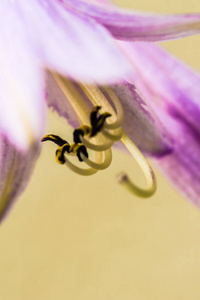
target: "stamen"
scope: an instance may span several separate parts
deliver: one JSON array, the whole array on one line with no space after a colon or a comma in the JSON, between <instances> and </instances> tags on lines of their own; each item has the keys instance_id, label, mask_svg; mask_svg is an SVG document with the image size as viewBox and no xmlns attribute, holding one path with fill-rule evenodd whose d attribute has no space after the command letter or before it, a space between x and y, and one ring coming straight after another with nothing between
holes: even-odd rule
<instances>
[{"instance_id":1,"label":"stamen","mask_svg":"<svg viewBox=\"0 0 200 300\"><path fill-rule=\"evenodd\" d=\"M47 141L51 141L58 145L58 146L62 146L67 143L68 145L69 143L58 136L57 135L49 134L47 135L45 135L41 140L41 142Z\"/></svg>"},{"instance_id":2,"label":"stamen","mask_svg":"<svg viewBox=\"0 0 200 300\"><path fill-rule=\"evenodd\" d=\"M98 146L95 144L90 143L87 139L84 138L85 135L89 135L90 138L96 136L102 129L104 125L107 118L111 116L111 114L109 113L104 113L99 116L98 115L98 111L102 108L99 106L95 106L92 110L90 114L90 119L91 127L86 125L83 125L78 128L74 130L73 135L74 141L75 143L79 143L83 142L87 147L96 151L100 151L108 149L113 143L114 141L119 139L121 136L121 134L118 138L116 135L111 140L109 135L109 139L105 139L101 133L100 138L101 141L103 138L103 144Z\"/></svg>"},{"instance_id":3,"label":"stamen","mask_svg":"<svg viewBox=\"0 0 200 300\"><path fill-rule=\"evenodd\" d=\"M100 106L95 106L91 112L90 116L90 120L92 131L91 129L90 137L96 136L95 135L99 132L100 132L104 125L107 118L111 116L111 114L106 112L102 114L99 116L97 116L98 112L101 108Z\"/></svg>"},{"instance_id":4,"label":"stamen","mask_svg":"<svg viewBox=\"0 0 200 300\"><path fill-rule=\"evenodd\" d=\"M145 175L147 182L147 188L145 189L139 187L133 183L125 173L121 173L119 177L119 183L130 192L144 198L152 196L156 190L156 179L152 169L142 154L129 137L124 131L121 126L124 118L123 107L115 92L110 87L104 87L90 86L86 84L75 84L69 79L63 77L55 73L51 73L56 81L69 101L77 116L81 126L74 130L73 135L74 143L71 145L66 141L55 135L47 135L41 140L44 141L50 140L59 146L56 152L56 159L58 163L65 164L74 172L84 176L94 175L98 170L102 170L108 167L111 163L112 157L111 147L115 141L121 140L138 163ZM86 164L91 168L81 168L74 164L68 159L67 155L76 155L80 161ZM95 107L91 110L84 100L80 88L84 92L87 97ZM88 149L95 150L95 157L94 161L90 159L87 151ZM112 102L113 106L107 101L107 96Z\"/></svg>"},{"instance_id":5,"label":"stamen","mask_svg":"<svg viewBox=\"0 0 200 300\"><path fill-rule=\"evenodd\" d=\"M86 156L81 154L82 160L92 168L94 168L98 170L103 170L107 168L111 163L112 159L112 153L110 148L108 149L107 150L103 152L104 156L104 161L102 163L98 163L94 162L87 158L86 157Z\"/></svg>"},{"instance_id":6,"label":"stamen","mask_svg":"<svg viewBox=\"0 0 200 300\"><path fill-rule=\"evenodd\" d=\"M76 166L66 158L66 162L65 163L68 167L70 169L76 173L83 176L89 176L94 174L98 172L98 169L92 168L93 167L86 169L80 168ZM102 162L103 155L102 152L95 152L95 159L96 163L101 164ZM82 155L82 158L83 160L87 159L87 158L83 156L85 155Z\"/></svg>"},{"instance_id":7,"label":"stamen","mask_svg":"<svg viewBox=\"0 0 200 300\"><path fill-rule=\"evenodd\" d=\"M76 166L66 158L66 162L65 163L69 169L70 169L74 172L80 175L85 176L89 176L94 174L98 172L98 170L93 168L90 168L86 169L80 168Z\"/></svg>"},{"instance_id":8,"label":"stamen","mask_svg":"<svg viewBox=\"0 0 200 300\"><path fill-rule=\"evenodd\" d=\"M123 107L119 99L116 94L112 89L108 87L104 87L104 89L106 93L109 97L114 105L115 105L117 117L117 119L114 123L110 124L105 124L104 128L111 129L115 129L122 125L124 121L124 114Z\"/></svg>"},{"instance_id":9,"label":"stamen","mask_svg":"<svg viewBox=\"0 0 200 300\"><path fill-rule=\"evenodd\" d=\"M112 116L109 118L108 123L111 121L114 123L109 124L105 124L104 127L108 129L115 129L122 125L124 120L124 117L123 108L120 101L115 93L109 88L104 88L105 92L106 92L113 103L116 109L117 113L117 116L114 110L104 95L101 91L97 86L92 86L79 84L81 88L87 96L90 101L96 106L102 106L105 110L106 111L110 112Z\"/></svg>"},{"instance_id":10,"label":"stamen","mask_svg":"<svg viewBox=\"0 0 200 300\"><path fill-rule=\"evenodd\" d=\"M86 138L82 137L80 138L82 143L88 148L95 151L103 151L109 148L113 145L114 141L114 140L109 139L111 140L105 139L103 136L104 142L101 144L97 145L88 141ZM100 135L100 140L102 140L101 136L103 135Z\"/></svg>"},{"instance_id":11,"label":"stamen","mask_svg":"<svg viewBox=\"0 0 200 300\"><path fill-rule=\"evenodd\" d=\"M57 149L56 154L56 162L60 164L64 164L66 160L65 159L64 153L66 153L64 152L70 153L69 148L70 150L70 145L67 143Z\"/></svg>"},{"instance_id":12,"label":"stamen","mask_svg":"<svg viewBox=\"0 0 200 300\"><path fill-rule=\"evenodd\" d=\"M73 139L75 143L81 143L81 139L83 136L91 134L91 130L92 130L90 126L84 125L83 125L79 127L74 130L73 135Z\"/></svg>"},{"instance_id":13,"label":"stamen","mask_svg":"<svg viewBox=\"0 0 200 300\"><path fill-rule=\"evenodd\" d=\"M122 173L118 175L119 183L124 187L130 192L134 194L143 198L146 198L152 196L155 192L157 187L155 174L150 166L140 151L135 145L126 133L123 130L123 135L121 139L121 140L125 146L132 155L139 165L144 173L145 176L147 181L147 188L143 189L137 186L131 181L126 173Z\"/></svg>"},{"instance_id":14,"label":"stamen","mask_svg":"<svg viewBox=\"0 0 200 300\"><path fill-rule=\"evenodd\" d=\"M103 129L102 132L103 135L111 140L116 141L120 140L122 136L123 132L121 127L117 129L113 132L116 132L116 134L112 134L109 132Z\"/></svg>"}]
</instances>

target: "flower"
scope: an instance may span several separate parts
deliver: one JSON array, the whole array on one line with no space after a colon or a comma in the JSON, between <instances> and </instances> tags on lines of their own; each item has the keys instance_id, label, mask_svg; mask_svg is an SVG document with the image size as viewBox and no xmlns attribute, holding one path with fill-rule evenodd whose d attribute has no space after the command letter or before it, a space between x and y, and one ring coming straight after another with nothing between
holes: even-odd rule
<instances>
[{"instance_id":1,"label":"flower","mask_svg":"<svg viewBox=\"0 0 200 300\"><path fill-rule=\"evenodd\" d=\"M196 154L198 150L198 130L195 126L192 116L196 118L195 107L200 107L196 102L196 95L187 95L191 114L191 119L187 118L181 109L182 100L176 105L177 94L181 92L181 88L187 74L187 68L165 54L169 63L173 61L181 68L178 84L172 81L171 76L163 64L157 79L148 78L148 73L154 76L162 59L162 55L154 57L155 65L148 70L143 64L142 60L161 51L146 44L132 44L132 41L151 42L179 38L200 32L200 14L161 16L142 14L116 8L112 5L102 1L60 0L32 0L28 1L16 0L2 0L0 8L0 54L1 70L0 77L1 89L0 114L1 150L0 161L1 165L0 192L0 220L4 218L14 201L25 188L39 153L40 147L40 139L44 133L46 104L68 119L70 123L76 127L76 119L72 110L51 75L56 73L79 82L88 83L97 87L109 85L121 101L124 108L125 117L124 128L143 152L158 157L161 165L172 179L178 174L169 170L171 160L182 167L182 157L178 154L188 140L192 139L191 152ZM191 76L195 78L185 83L185 91L191 91L200 78L190 71ZM197 174L191 170L189 158L183 169L187 177L197 180ZM158 112L168 121L172 122L177 130L176 134L164 124ZM154 101L156 97L162 97L165 92L170 94L167 102L163 99L164 104ZM197 195L197 185L191 186L192 194L185 187L184 192L194 199L193 194ZM157 80L162 82L162 73L165 78L162 87L162 91L156 90ZM181 144L176 141L178 133L186 141ZM140 89L143 100L136 90L134 84ZM138 63L137 58L140 54L138 49L143 49ZM194 162L198 165L199 161L195 156ZM45 88L45 73L47 85Z\"/></svg>"}]
</instances>

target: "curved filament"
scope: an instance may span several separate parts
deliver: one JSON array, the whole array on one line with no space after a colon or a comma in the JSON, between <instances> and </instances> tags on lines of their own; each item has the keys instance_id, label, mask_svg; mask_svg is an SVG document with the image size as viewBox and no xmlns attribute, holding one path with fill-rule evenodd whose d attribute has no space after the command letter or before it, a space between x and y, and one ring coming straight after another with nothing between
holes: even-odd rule
<instances>
[{"instance_id":1,"label":"curved filament","mask_svg":"<svg viewBox=\"0 0 200 300\"><path fill-rule=\"evenodd\" d=\"M75 165L70 161L67 159L67 155L65 155L65 159L66 161L65 163L67 167L76 173L80 175L87 176L93 175L94 174L98 172L98 169L96 168L91 167L86 169L85 168L81 168ZM102 162L103 156L102 152L95 152L95 160L97 164L101 164ZM83 158L83 160L88 159L83 155L81 153L81 158Z\"/></svg>"},{"instance_id":2,"label":"curved filament","mask_svg":"<svg viewBox=\"0 0 200 300\"><path fill-rule=\"evenodd\" d=\"M94 162L87 158L82 154L81 153L81 157L86 164L92 168L94 168L98 170L103 170L107 168L111 163L112 159L112 153L110 148L103 152L104 154L104 161L102 163L98 163Z\"/></svg>"},{"instance_id":3,"label":"curved filament","mask_svg":"<svg viewBox=\"0 0 200 300\"><path fill-rule=\"evenodd\" d=\"M112 134L109 132L103 129L102 128L102 133L103 135L111 140L116 141L120 140L122 138L123 132L122 128L121 127L116 130L117 132L117 134Z\"/></svg>"},{"instance_id":4,"label":"curved filament","mask_svg":"<svg viewBox=\"0 0 200 300\"><path fill-rule=\"evenodd\" d=\"M154 173L152 169L140 151L135 145L126 133L123 130L123 135L121 139L121 140L125 146L132 155L137 162L141 168L146 178L147 182L147 188L145 189L141 188L136 185L131 181L126 173L121 173L118 175L119 183L124 187L130 192L134 194L143 198L146 198L152 196L155 192L157 187L156 178Z\"/></svg>"},{"instance_id":5,"label":"curved filament","mask_svg":"<svg viewBox=\"0 0 200 300\"><path fill-rule=\"evenodd\" d=\"M94 143L89 142L86 138L82 137L80 137L81 140L84 145L88 148L95 151L104 151L111 147L113 145L114 141L115 140L108 139L103 143L102 144L98 144L98 145Z\"/></svg>"},{"instance_id":6,"label":"curved filament","mask_svg":"<svg viewBox=\"0 0 200 300\"><path fill-rule=\"evenodd\" d=\"M123 107L119 99L116 94L111 88L107 87L103 89L105 90L105 91L111 100L114 105L115 105L117 117L116 121L115 121L111 124L106 123L104 127L107 129L115 129L122 125L124 120L124 114Z\"/></svg>"},{"instance_id":7,"label":"curved filament","mask_svg":"<svg viewBox=\"0 0 200 300\"><path fill-rule=\"evenodd\" d=\"M74 172L80 175L85 176L89 176L94 174L98 172L98 170L93 168L90 168L86 169L80 168L75 165L66 158L66 162L65 163L69 169L70 169Z\"/></svg>"}]
</instances>

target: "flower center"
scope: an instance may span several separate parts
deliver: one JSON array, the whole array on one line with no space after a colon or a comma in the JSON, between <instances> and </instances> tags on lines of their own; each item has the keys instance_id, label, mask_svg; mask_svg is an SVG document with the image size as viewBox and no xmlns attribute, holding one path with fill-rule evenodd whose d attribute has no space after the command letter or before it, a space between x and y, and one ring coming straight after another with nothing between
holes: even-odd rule
<instances>
[{"instance_id":1,"label":"flower center","mask_svg":"<svg viewBox=\"0 0 200 300\"><path fill-rule=\"evenodd\" d=\"M86 176L91 175L100 170L106 169L110 165L112 158L111 148L115 141L121 141L136 160L143 171L147 181L147 188L143 189L134 184L124 172L119 175L119 183L126 188L132 193L144 198L152 196L156 190L156 179L153 171L142 154L122 128L124 117L123 107L114 91L108 87L91 86L86 84L77 83L56 73L51 73L54 78L73 108L80 123L80 127L76 128L73 133L73 139L74 143L70 145L69 143L58 136L52 134L44 136L41 141L52 141L59 146L56 152L56 161L61 164L66 164L70 169L79 174ZM81 163L77 167L68 157L71 155L75 155ZM90 152L95 153L95 160L90 159ZM89 102L84 101L83 95L86 96ZM90 168L82 167L83 163ZM93 109L88 105L93 105ZM107 99L111 100L111 104Z\"/></svg>"}]
</instances>

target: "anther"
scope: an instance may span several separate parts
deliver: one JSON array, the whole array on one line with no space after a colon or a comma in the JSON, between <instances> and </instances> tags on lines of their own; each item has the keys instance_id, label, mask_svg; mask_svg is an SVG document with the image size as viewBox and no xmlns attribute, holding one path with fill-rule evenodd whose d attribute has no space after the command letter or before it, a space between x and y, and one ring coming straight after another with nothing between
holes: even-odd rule
<instances>
[{"instance_id":1,"label":"anther","mask_svg":"<svg viewBox=\"0 0 200 300\"><path fill-rule=\"evenodd\" d=\"M74 130L73 135L74 144L75 143L82 143L81 139L80 138L80 137L84 137L83 136L91 134L92 129L90 128L92 127L85 125L83 125Z\"/></svg>"},{"instance_id":2,"label":"anther","mask_svg":"<svg viewBox=\"0 0 200 300\"><path fill-rule=\"evenodd\" d=\"M56 152L56 159L57 163L62 164L64 164L66 162L65 155L64 157L65 152L70 153L70 145L67 143L57 149Z\"/></svg>"},{"instance_id":3,"label":"anther","mask_svg":"<svg viewBox=\"0 0 200 300\"><path fill-rule=\"evenodd\" d=\"M75 129L73 133L73 137L74 143L82 143L82 141L81 137L83 137L86 135L90 135L88 136L93 137L97 135L102 129L107 118L111 116L111 114L106 112L107 113L100 114L100 116L97 116L98 113L101 108L101 106L95 106L92 110L90 114L90 121L91 127L86 125L83 125Z\"/></svg>"},{"instance_id":4,"label":"anther","mask_svg":"<svg viewBox=\"0 0 200 300\"><path fill-rule=\"evenodd\" d=\"M41 142L47 141L51 141L58 145L59 146L64 146L62 145L67 144L69 143L58 136L53 134L48 134L50 135L45 135L41 140Z\"/></svg>"},{"instance_id":5,"label":"anther","mask_svg":"<svg viewBox=\"0 0 200 300\"><path fill-rule=\"evenodd\" d=\"M102 114L101 113L99 117L96 116L101 108L101 106L95 106L91 112L90 117L90 121L92 129L92 131L90 135L90 137L94 137L98 132L100 132L103 127L105 122L107 118L111 116L111 114L106 112Z\"/></svg>"},{"instance_id":6,"label":"anther","mask_svg":"<svg viewBox=\"0 0 200 300\"><path fill-rule=\"evenodd\" d=\"M87 159L88 157L88 153L86 148L83 144L79 144L75 143L71 145L69 143L58 136L57 135L49 134L50 135L45 135L41 140L41 142L47 141L51 141L58 145L59 147L56 151L56 161L60 164L64 164L66 161L64 154L67 152L69 154L73 154L77 156L79 160L80 161L82 162L83 160L81 156L82 153Z\"/></svg>"}]
</instances>

